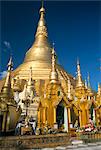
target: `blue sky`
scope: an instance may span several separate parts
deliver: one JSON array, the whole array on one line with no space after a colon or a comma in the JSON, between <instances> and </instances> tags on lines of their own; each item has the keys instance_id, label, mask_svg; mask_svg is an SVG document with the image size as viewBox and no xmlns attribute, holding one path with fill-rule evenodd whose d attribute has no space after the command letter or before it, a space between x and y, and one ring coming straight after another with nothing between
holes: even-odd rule
<instances>
[{"instance_id":1,"label":"blue sky","mask_svg":"<svg viewBox=\"0 0 101 150\"><path fill-rule=\"evenodd\" d=\"M99 1L49 1L45 2L46 16L45 16L48 29L50 43L55 42L55 48L58 58L59 63L61 64L66 71L76 77L76 63L77 57L79 57L81 66L81 70L83 79L87 78L87 71L90 75L90 80L92 88L96 90L98 82L101 82L100 60L101 58L101 2ZM26 51L30 48L34 40L34 36L36 31L37 24L39 19L39 10L41 5L40 1L0 1L1 9L1 31L0 36L1 34L0 43L0 72L4 71L8 68L6 66L11 52L13 56L14 70L18 65L22 63L25 56Z\"/></svg>"}]
</instances>

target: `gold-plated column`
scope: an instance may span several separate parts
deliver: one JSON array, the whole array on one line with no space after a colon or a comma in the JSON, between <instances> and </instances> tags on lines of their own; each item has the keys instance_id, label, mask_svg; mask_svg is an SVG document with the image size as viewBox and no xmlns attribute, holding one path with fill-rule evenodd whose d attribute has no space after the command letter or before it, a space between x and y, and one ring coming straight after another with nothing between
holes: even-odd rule
<instances>
[{"instance_id":1,"label":"gold-plated column","mask_svg":"<svg viewBox=\"0 0 101 150\"><path fill-rule=\"evenodd\" d=\"M47 121L47 108L46 106L45 112L46 118L46 123Z\"/></svg>"},{"instance_id":2,"label":"gold-plated column","mask_svg":"<svg viewBox=\"0 0 101 150\"><path fill-rule=\"evenodd\" d=\"M82 127L82 113L83 112L79 111L79 119L80 127Z\"/></svg>"},{"instance_id":3,"label":"gold-plated column","mask_svg":"<svg viewBox=\"0 0 101 150\"><path fill-rule=\"evenodd\" d=\"M56 107L54 107L54 124L56 124Z\"/></svg>"},{"instance_id":4,"label":"gold-plated column","mask_svg":"<svg viewBox=\"0 0 101 150\"><path fill-rule=\"evenodd\" d=\"M68 107L68 127L70 130L71 118L70 107Z\"/></svg>"},{"instance_id":5,"label":"gold-plated column","mask_svg":"<svg viewBox=\"0 0 101 150\"><path fill-rule=\"evenodd\" d=\"M69 129L69 126L68 123L69 125L68 121L69 123L68 116L68 108L66 106L67 112L67 133Z\"/></svg>"},{"instance_id":6,"label":"gold-plated column","mask_svg":"<svg viewBox=\"0 0 101 150\"><path fill-rule=\"evenodd\" d=\"M43 123L45 126L46 120L46 108L43 108Z\"/></svg>"},{"instance_id":7,"label":"gold-plated column","mask_svg":"<svg viewBox=\"0 0 101 150\"><path fill-rule=\"evenodd\" d=\"M38 125L36 126L40 127L40 110L38 110Z\"/></svg>"}]
</instances>

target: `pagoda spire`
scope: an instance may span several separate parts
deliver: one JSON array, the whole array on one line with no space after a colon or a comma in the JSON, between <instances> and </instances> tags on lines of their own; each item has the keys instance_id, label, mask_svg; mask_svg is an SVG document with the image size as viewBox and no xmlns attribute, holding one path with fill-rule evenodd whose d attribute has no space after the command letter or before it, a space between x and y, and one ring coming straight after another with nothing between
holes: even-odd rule
<instances>
[{"instance_id":1,"label":"pagoda spire","mask_svg":"<svg viewBox=\"0 0 101 150\"><path fill-rule=\"evenodd\" d=\"M0 96L1 97L7 97L7 98L11 97L12 93L11 88L11 73L13 65L12 61L12 57L11 56L9 62L7 66L8 66L7 74L4 85L1 91Z\"/></svg>"},{"instance_id":2,"label":"pagoda spire","mask_svg":"<svg viewBox=\"0 0 101 150\"><path fill-rule=\"evenodd\" d=\"M51 68L50 81L52 83L57 83L58 81L58 74L56 68L56 56L54 48L54 44L52 50L52 61L51 66L52 64Z\"/></svg>"},{"instance_id":3,"label":"pagoda spire","mask_svg":"<svg viewBox=\"0 0 101 150\"><path fill-rule=\"evenodd\" d=\"M88 84L88 88L91 88L90 81L90 76L88 71L88 77L87 78Z\"/></svg>"},{"instance_id":4,"label":"pagoda spire","mask_svg":"<svg viewBox=\"0 0 101 150\"><path fill-rule=\"evenodd\" d=\"M44 6L44 0L41 0L42 5L42 9Z\"/></svg>"},{"instance_id":5,"label":"pagoda spire","mask_svg":"<svg viewBox=\"0 0 101 150\"><path fill-rule=\"evenodd\" d=\"M36 38L41 35L41 36L45 37L49 37L48 36L46 25L45 18L44 20L45 12L44 4L43 0L42 0L42 4L41 8L39 12L40 12L40 17L37 29L36 35L35 36Z\"/></svg>"},{"instance_id":6,"label":"pagoda spire","mask_svg":"<svg viewBox=\"0 0 101 150\"><path fill-rule=\"evenodd\" d=\"M82 80L80 67L79 59L77 59L77 87L81 87L83 85Z\"/></svg>"},{"instance_id":7,"label":"pagoda spire","mask_svg":"<svg viewBox=\"0 0 101 150\"><path fill-rule=\"evenodd\" d=\"M85 78L85 87L87 90L87 80Z\"/></svg>"},{"instance_id":8,"label":"pagoda spire","mask_svg":"<svg viewBox=\"0 0 101 150\"><path fill-rule=\"evenodd\" d=\"M8 66L8 69L6 79L4 86L9 87L10 87L11 83L10 80L11 82L11 78L10 77L13 65L12 61L12 57L11 56L9 62L7 66Z\"/></svg>"},{"instance_id":9,"label":"pagoda spire","mask_svg":"<svg viewBox=\"0 0 101 150\"><path fill-rule=\"evenodd\" d=\"M52 48L48 40L48 34L46 25L45 16L45 9L43 5L43 1L42 0L42 5L40 11L39 10L40 16L36 32L35 36L35 40L33 44L30 49L26 52L26 55L24 61L25 62L37 61L38 62L42 61L46 62L51 63L51 48Z\"/></svg>"},{"instance_id":10,"label":"pagoda spire","mask_svg":"<svg viewBox=\"0 0 101 150\"><path fill-rule=\"evenodd\" d=\"M101 86L98 82L98 94L100 97L101 93Z\"/></svg>"}]
</instances>

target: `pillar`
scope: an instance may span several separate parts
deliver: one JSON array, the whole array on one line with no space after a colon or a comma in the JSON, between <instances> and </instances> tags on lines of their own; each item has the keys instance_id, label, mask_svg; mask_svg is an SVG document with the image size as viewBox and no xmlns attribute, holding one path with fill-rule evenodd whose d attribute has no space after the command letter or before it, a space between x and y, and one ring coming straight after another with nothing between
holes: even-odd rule
<instances>
[{"instance_id":1,"label":"pillar","mask_svg":"<svg viewBox=\"0 0 101 150\"><path fill-rule=\"evenodd\" d=\"M93 121L95 124L95 109L93 109Z\"/></svg>"},{"instance_id":2,"label":"pillar","mask_svg":"<svg viewBox=\"0 0 101 150\"><path fill-rule=\"evenodd\" d=\"M54 125L56 122L56 107L54 107Z\"/></svg>"},{"instance_id":3,"label":"pillar","mask_svg":"<svg viewBox=\"0 0 101 150\"><path fill-rule=\"evenodd\" d=\"M45 125L46 121L46 108L43 108L43 118L42 116L43 120L43 124Z\"/></svg>"},{"instance_id":4,"label":"pillar","mask_svg":"<svg viewBox=\"0 0 101 150\"><path fill-rule=\"evenodd\" d=\"M79 119L80 127L82 127L82 113L83 112L79 111Z\"/></svg>"},{"instance_id":5,"label":"pillar","mask_svg":"<svg viewBox=\"0 0 101 150\"><path fill-rule=\"evenodd\" d=\"M68 107L68 128L72 128L71 120L71 116L70 107Z\"/></svg>"},{"instance_id":6,"label":"pillar","mask_svg":"<svg viewBox=\"0 0 101 150\"><path fill-rule=\"evenodd\" d=\"M57 129L58 127L56 120L56 107L52 108L54 109L54 128Z\"/></svg>"},{"instance_id":7,"label":"pillar","mask_svg":"<svg viewBox=\"0 0 101 150\"><path fill-rule=\"evenodd\" d=\"M67 109L68 108L64 107L64 131L67 131L68 133L68 118Z\"/></svg>"},{"instance_id":8,"label":"pillar","mask_svg":"<svg viewBox=\"0 0 101 150\"><path fill-rule=\"evenodd\" d=\"M38 122L37 120L38 124L37 126L40 127L40 110L38 110Z\"/></svg>"}]
</instances>

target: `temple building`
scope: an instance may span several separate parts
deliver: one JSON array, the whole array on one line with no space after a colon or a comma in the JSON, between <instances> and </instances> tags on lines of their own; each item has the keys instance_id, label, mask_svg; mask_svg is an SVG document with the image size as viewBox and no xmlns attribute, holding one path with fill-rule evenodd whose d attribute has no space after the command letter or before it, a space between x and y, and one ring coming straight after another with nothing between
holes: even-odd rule
<instances>
[{"instance_id":1,"label":"temple building","mask_svg":"<svg viewBox=\"0 0 101 150\"><path fill-rule=\"evenodd\" d=\"M66 72L58 63L57 65L56 59L55 48L49 43L48 38L48 33L46 25L45 16L45 8L42 6L40 10L40 16L35 36L35 40L33 44L30 49L26 53L25 58L22 64L12 71L12 58L8 64L8 70L7 77L0 82L0 91L1 89L0 98L0 120L1 124L0 127L0 131L6 131L15 128L15 125L22 116L27 116L28 118L32 117L36 120L38 128L43 128L48 125L50 128L54 128L63 130L67 132L73 128L82 127L89 123L91 118L97 125L97 126L101 126L101 85L99 84L97 93L91 89L90 85L83 81L80 68L80 63L77 59L77 77L75 78L71 75ZM11 111L14 112L12 115Z\"/></svg>"}]
</instances>

